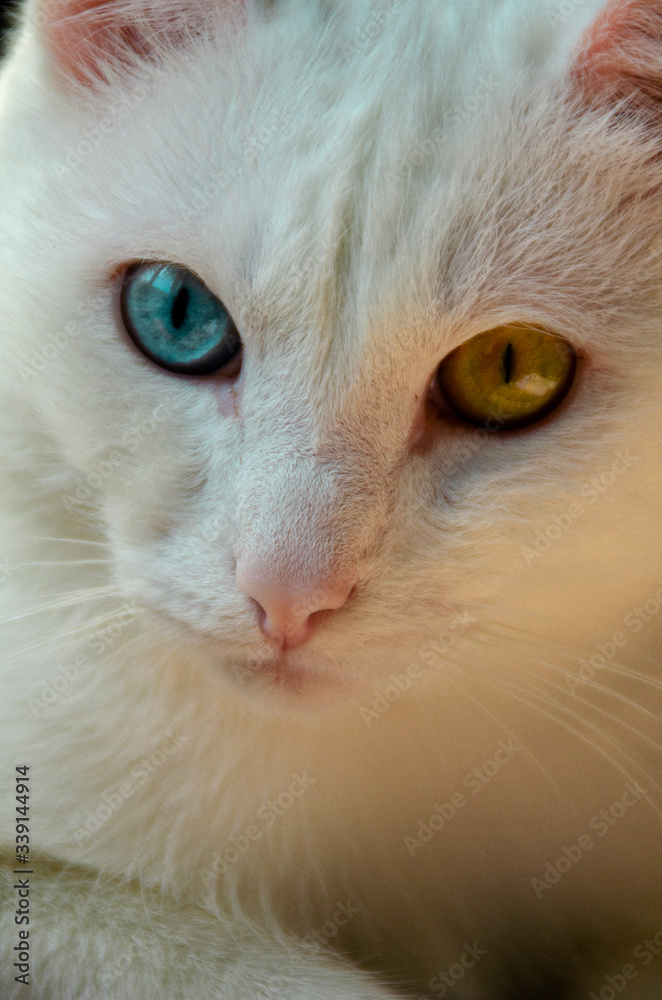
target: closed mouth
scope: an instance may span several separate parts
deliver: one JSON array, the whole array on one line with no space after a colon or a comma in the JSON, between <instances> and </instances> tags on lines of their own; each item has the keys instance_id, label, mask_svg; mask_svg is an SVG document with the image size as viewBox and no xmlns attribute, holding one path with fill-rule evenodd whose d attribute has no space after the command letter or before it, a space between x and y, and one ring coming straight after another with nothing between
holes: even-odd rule
<instances>
[{"instance_id":1,"label":"closed mouth","mask_svg":"<svg viewBox=\"0 0 662 1000\"><path fill-rule=\"evenodd\" d=\"M272 694L281 694L290 698L305 698L327 695L339 695L348 686L347 679L317 669L306 663L306 656L300 652L292 651L282 651L259 663L238 664L234 672L241 683Z\"/></svg>"}]
</instances>

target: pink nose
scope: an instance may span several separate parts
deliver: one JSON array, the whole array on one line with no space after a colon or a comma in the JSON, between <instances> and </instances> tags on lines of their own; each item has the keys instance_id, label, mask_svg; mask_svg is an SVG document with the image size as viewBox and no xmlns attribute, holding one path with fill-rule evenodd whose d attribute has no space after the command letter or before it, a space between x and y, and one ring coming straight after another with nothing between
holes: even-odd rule
<instances>
[{"instance_id":1,"label":"pink nose","mask_svg":"<svg viewBox=\"0 0 662 1000\"><path fill-rule=\"evenodd\" d=\"M236 572L236 582L239 590L254 600L260 607L259 625L268 640L281 649L295 648L305 643L312 635L315 623L311 620L316 612L339 609L346 603L354 588L353 583L342 582L332 579L316 581L309 585L284 584L271 578L256 566L239 561Z\"/></svg>"}]
</instances>

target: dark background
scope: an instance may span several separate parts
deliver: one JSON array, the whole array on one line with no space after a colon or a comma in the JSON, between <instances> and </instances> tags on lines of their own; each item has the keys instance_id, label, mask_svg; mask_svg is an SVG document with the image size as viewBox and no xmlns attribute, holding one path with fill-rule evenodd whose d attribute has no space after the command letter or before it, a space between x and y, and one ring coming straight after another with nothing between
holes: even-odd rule
<instances>
[{"instance_id":1,"label":"dark background","mask_svg":"<svg viewBox=\"0 0 662 1000\"><path fill-rule=\"evenodd\" d=\"M5 35L8 25L10 23L9 12L15 10L17 5L15 2L8 2L8 0L0 0L0 54L4 53L5 49Z\"/></svg>"}]
</instances>

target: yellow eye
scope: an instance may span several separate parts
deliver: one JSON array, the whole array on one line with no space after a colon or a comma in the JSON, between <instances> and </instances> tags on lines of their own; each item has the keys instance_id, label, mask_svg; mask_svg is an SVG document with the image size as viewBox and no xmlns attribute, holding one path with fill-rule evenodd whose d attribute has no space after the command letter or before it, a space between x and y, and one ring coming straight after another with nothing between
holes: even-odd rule
<instances>
[{"instance_id":1,"label":"yellow eye","mask_svg":"<svg viewBox=\"0 0 662 1000\"><path fill-rule=\"evenodd\" d=\"M437 376L438 385L446 401L458 416L469 422L482 425L491 418L504 429L518 428L539 420L559 405L572 385L576 368L576 353L568 342L537 327L511 324L477 335L451 352L440 365Z\"/></svg>"}]
</instances>

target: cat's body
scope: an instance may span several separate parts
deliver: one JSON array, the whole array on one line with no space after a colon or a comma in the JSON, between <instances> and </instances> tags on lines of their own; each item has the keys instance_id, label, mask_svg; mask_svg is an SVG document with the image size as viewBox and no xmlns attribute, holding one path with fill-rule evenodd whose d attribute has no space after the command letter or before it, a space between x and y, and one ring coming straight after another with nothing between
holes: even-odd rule
<instances>
[{"instance_id":1,"label":"cat's body","mask_svg":"<svg viewBox=\"0 0 662 1000\"><path fill-rule=\"evenodd\" d=\"M137 23L133 4L111 4L106 29L87 35L45 6L31 8L0 85L2 527L3 570L0 824L8 869L14 869L15 767L29 764L32 892L30 995L48 1000L139 998L378 998L384 988L314 953L327 946L386 976L396 993L492 1000L573 1000L622 987L633 1000L662 995L662 866L659 639L662 628L661 393L662 229L657 135L646 99L615 109L633 86L609 85L579 43L606 5L433 2L218 4L191 1L182 9L156 2ZM466 339L509 321L539 324L570 340L581 358L574 386L556 414L523 430L481 429L446 420L423 402L437 364ZM148 363L122 333L117 276L125 263L142 259L173 261L194 270L231 309L245 345L240 379L179 378ZM313 636L279 662L235 576L235 560L302 586L322 610ZM2 997L29 995L9 957L20 929L9 906L2 920ZM656 28L660 4L617 4L611 21L641 10ZM329 582L356 587L346 606L331 611ZM94 73L101 56L118 58L117 76L106 87ZM610 51L610 21L593 46ZM2 902L18 899L9 875ZM184 45L180 13L193 28ZM129 883L97 882L97 871Z\"/></svg>"}]
</instances>

